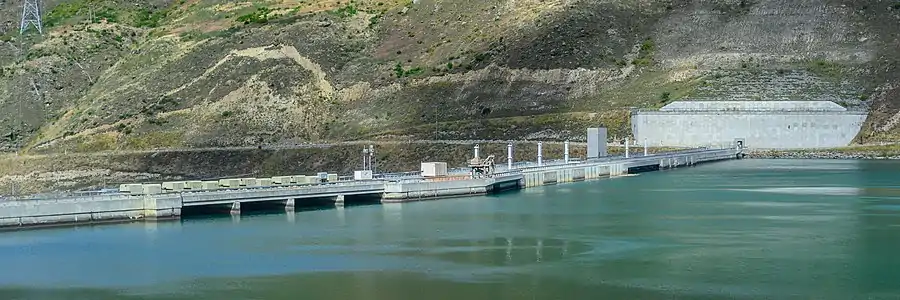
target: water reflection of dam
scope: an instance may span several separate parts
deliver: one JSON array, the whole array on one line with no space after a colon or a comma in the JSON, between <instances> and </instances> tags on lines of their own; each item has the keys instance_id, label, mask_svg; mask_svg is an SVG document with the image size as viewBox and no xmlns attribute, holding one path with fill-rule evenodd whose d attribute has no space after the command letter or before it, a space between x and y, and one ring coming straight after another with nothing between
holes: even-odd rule
<instances>
[{"instance_id":1,"label":"water reflection of dam","mask_svg":"<svg viewBox=\"0 0 900 300\"><path fill-rule=\"evenodd\" d=\"M391 255L432 258L448 262L464 264L472 264L484 266L518 266L539 263L546 263L561 260L569 256L587 252L590 248L581 242L560 239L517 236L519 237L500 237L481 239L442 239L414 241L405 243L399 251L392 251Z\"/></svg>"},{"instance_id":2,"label":"water reflection of dam","mask_svg":"<svg viewBox=\"0 0 900 300\"><path fill-rule=\"evenodd\" d=\"M855 264L862 267L858 270L859 284L862 290L875 291L881 293L892 293L898 291L894 287L895 278L900 277L900 258L896 253L900 246L900 215L896 212L900 211L900 178L893 176L900 167L900 163L890 163L867 161L858 161L859 183L866 187L861 190L857 216L860 225L856 227L857 232L854 236L860 245L856 250L860 253L854 256L863 261Z\"/></svg>"},{"instance_id":3,"label":"water reflection of dam","mask_svg":"<svg viewBox=\"0 0 900 300\"><path fill-rule=\"evenodd\" d=\"M432 203L428 206L402 204L382 205L381 216L384 227L370 230L369 237L360 236L361 239L369 239L374 236L378 239L405 241L393 255L428 257L450 262L459 263L498 266L521 265L556 261L566 257L589 251L589 247L583 242L565 239L546 237L542 230L527 232L517 231L514 227L502 226L512 221L508 219L504 223L502 214L473 211L469 213L444 216L432 216L432 222L427 223L417 219L425 215L421 210L441 210L445 206L456 205L445 201L444 203ZM539 214L518 215L512 223L547 224L546 216ZM478 232L489 232L497 230L506 234L487 236ZM443 219L455 224L453 228L440 226ZM455 232L456 238L443 233L448 231ZM465 222L457 223L461 217ZM486 201L474 198L472 201ZM465 198L458 201L471 201ZM414 228L409 224L417 224ZM360 235L366 235L361 230Z\"/></svg>"}]
</instances>

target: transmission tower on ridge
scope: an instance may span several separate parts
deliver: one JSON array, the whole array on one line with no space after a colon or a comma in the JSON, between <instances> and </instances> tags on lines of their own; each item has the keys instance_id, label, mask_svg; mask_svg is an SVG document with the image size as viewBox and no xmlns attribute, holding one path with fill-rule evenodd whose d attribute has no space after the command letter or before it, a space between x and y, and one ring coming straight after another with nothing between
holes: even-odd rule
<instances>
[{"instance_id":1,"label":"transmission tower on ridge","mask_svg":"<svg viewBox=\"0 0 900 300\"><path fill-rule=\"evenodd\" d=\"M39 34L42 34L42 21L40 5L40 0L24 0L23 10L20 28L20 34L24 34L25 31L32 25L38 30Z\"/></svg>"}]
</instances>

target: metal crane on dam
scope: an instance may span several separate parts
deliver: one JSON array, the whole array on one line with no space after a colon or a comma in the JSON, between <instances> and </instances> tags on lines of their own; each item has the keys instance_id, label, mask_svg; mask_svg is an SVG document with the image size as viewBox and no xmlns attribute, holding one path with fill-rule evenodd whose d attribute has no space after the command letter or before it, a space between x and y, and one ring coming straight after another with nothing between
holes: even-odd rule
<instances>
[{"instance_id":1,"label":"metal crane on dam","mask_svg":"<svg viewBox=\"0 0 900 300\"><path fill-rule=\"evenodd\" d=\"M469 160L468 166L471 170L472 178L489 178L494 176L495 170L494 155L490 155L486 158L482 160L480 157L479 152L480 147L477 145L473 148L475 149L474 158Z\"/></svg>"}]
</instances>

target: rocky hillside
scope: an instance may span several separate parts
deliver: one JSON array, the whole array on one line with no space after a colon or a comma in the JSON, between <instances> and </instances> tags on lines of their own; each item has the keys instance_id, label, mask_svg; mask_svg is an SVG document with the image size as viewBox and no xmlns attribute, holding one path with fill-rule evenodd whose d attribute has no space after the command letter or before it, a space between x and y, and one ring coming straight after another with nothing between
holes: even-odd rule
<instances>
[{"instance_id":1,"label":"rocky hillside","mask_svg":"<svg viewBox=\"0 0 900 300\"><path fill-rule=\"evenodd\" d=\"M21 1L0 1L0 31L0 149L22 149L35 153L238 146L371 139L580 139L587 125L606 125L616 137L629 134L628 112L631 107L657 107L678 99L746 99L750 100L827 99L872 111L865 129L856 140L861 143L891 141L900 137L900 1L890 0L615 0L607 1L585 0L289 0L247 1L203 0L44 0L45 34L17 35Z\"/></svg>"}]
</instances>

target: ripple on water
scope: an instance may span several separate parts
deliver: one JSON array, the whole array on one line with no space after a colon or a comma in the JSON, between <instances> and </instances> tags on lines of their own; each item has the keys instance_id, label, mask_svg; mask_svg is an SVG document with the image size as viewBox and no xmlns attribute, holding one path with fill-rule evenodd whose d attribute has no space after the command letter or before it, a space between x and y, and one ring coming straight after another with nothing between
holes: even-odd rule
<instances>
[{"instance_id":1,"label":"ripple on water","mask_svg":"<svg viewBox=\"0 0 900 300\"><path fill-rule=\"evenodd\" d=\"M861 194L862 189L854 187L779 187L775 188L740 189L728 189L734 191L770 193L784 194L805 195L821 195L844 196L855 196Z\"/></svg>"},{"instance_id":2,"label":"ripple on water","mask_svg":"<svg viewBox=\"0 0 900 300\"><path fill-rule=\"evenodd\" d=\"M873 205L867 207L868 209L877 210L892 211L896 211L900 212L900 205Z\"/></svg>"},{"instance_id":3,"label":"ripple on water","mask_svg":"<svg viewBox=\"0 0 900 300\"><path fill-rule=\"evenodd\" d=\"M744 202L736 202L730 203L737 206L756 207L818 207L833 206L829 203L803 202L795 202L763 201L748 201Z\"/></svg>"},{"instance_id":4,"label":"ripple on water","mask_svg":"<svg viewBox=\"0 0 900 300\"><path fill-rule=\"evenodd\" d=\"M434 258L446 262L494 267L515 266L521 266L558 261L569 257L591 251L591 247L585 243L578 241L550 238L520 237L496 237L487 239L443 239L432 241L416 241L407 243L398 250L387 252L388 255L398 256Z\"/></svg>"},{"instance_id":5,"label":"ripple on water","mask_svg":"<svg viewBox=\"0 0 900 300\"><path fill-rule=\"evenodd\" d=\"M806 222L828 222L838 220L844 218L839 216L825 215L792 215L788 216L760 216L760 219L779 221Z\"/></svg>"}]
</instances>

